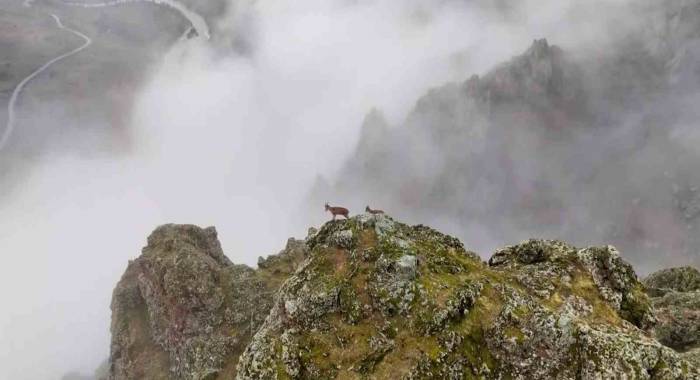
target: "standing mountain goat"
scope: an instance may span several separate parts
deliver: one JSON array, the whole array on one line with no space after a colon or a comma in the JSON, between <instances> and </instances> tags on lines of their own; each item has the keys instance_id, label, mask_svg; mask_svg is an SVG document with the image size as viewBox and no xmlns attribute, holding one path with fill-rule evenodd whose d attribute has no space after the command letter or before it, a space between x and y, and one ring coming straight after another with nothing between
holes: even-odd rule
<instances>
[{"instance_id":1,"label":"standing mountain goat","mask_svg":"<svg viewBox=\"0 0 700 380\"><path fill-rule=\"evenodd\" d=\"M384 211L379 209L372 209L368 206L366 206L366 212L367 212L374 215L380 214L384 214Z\"/></svg>"},{"instance_id":2,"label":"standing mountain goat","mask_svg":"<svg viewBox=\"0 0 700 380\"><path fill-rule=\"evenodd\" d=\"M325 210L330 212L333 216L333 220L335 220L336 216L339 215L343 216L347 219L349 219L349 211L347 208L341 207L336 207L330 206L327 202L325 205Z\"/></svg>"}]
</instances>

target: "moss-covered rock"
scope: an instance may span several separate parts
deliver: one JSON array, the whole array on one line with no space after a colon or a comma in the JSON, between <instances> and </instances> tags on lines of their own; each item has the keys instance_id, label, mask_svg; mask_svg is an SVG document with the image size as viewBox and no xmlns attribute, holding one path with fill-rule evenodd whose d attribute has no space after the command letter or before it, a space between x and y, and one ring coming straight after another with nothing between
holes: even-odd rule
<instances>
[{"instance_id":1,"label":"moss-covered rock","mask_svg":"<svg viewBox=\"0 0 700 380\"><path fill-rule=\"evenodd\" d=\"M653 296L652 300L658 321L654 331L656 338L665 345L683 353L684 357L695 363L700 362L700 357L698 353L700 349L700 273L697 269L690 267L682 267L662 270L651 274L644 280L648 293Z\"/></svg>"},{"instance_id":2,"label":"moss-covered rock","mask_svg":"<svg viewBox=\"0 0 700 380\"><path fill-rule=\"evenodd\" d=\"M691 350L690 350L680 354L681 357L686 360L693 365L699 368L700 368L700 348L696 348Z\"/></svg>"},{"instance_id":3,"label":"moss-covered rock","mask_svg":"<svg viewBox=\"0 0 700 380\"><path fill-rule=\"evenodd\" d=\"M586 281L590 278L593 282L598 295L623 318L642 329L649 329L655 322L653 311L650 301L631 266L622 259L616 249L611 246L578 249L559 241L550 241L533 239L514 246L507 247L496 252L489 261L490 266L496 268L506 268L515 274L519 282L534 294L544 298L550 298L561 285L570 286L570 282L576 277ZM585 272L587 278L578 277L577 272Z\"/></svg>"},{"instance_id":4,"label":"moss-covered rock","mask_svg":"<svg viewBox=\"0 0 700 380\"><path fill-rule=\"evenodd\" d=\"M204 229L191 225L165 225L156 229L150 236L141 256L130 262L125 273L114 291L112 303L112 339L110 363L110 379L229 379L235 376L238 357L264 320L272 306L275 291L305 257L306 249L304 242L290 239L285 250L278 255L262 260L259 270L231 263L223 253L213 227Z\"/></svg>"},{"instance_id":5,"label":"moss-covered rock","mask_svg":"<svg viewBox=\"0 0 700 380\"><path fill-rule=\"evenodd\" d=\"M306 241L310 251L307 261L282 286L268 317L242 355L238 364L237 379L339 378L416 379L510 378L525 379L613 378L672 379L697 378L697 369L649 336L645 330L654 325L653 309L634 272L613 247L576 248L557 241L532 240L497 251L487 265L455 239L423 226L407 226L386 216L361 215L347 220L329 222Z\"/></svg>"},{"instance_id":6,"label":"moss-covered rock","mask_svg":"<svg viewBox=\"0 0 700 380\"><path fill-rule=\"evenodd\" d=\"M693 292L670 292L661 297L654 299L654 304L656 311L656 315L659 321L655 329L657 339L664 344L677 350L683 351L695 347L700 347L700 291Z\"/></svg>"},{"instance_id":7,"label":"moss-covered rock","mask_svg":"<svg viewBox=\"0 0 700 380\"><path fill-rule=\"evenodd\" d=\"M142 255L130 264L114 292L110 379L314 379L318 378L431 379L592 379L615 378L654 379L695 379L700 375L693 363L697 363L697 292L668 291L664 297L654 298L659 322L654 332L665 344L686 352L679 353L657 342L648 332L655 324L654 309L635 273L612 246L579 249L559 241L531 240L496 251L487 264L456 239L421 225L407 226L385 215L360 215L349 219L328 222L318 230L311 229L306 240L290 239L281 254L259 259L258 269L232 264L223 253L214 229L185 225L166 225L154 230ZM688 281L668 280L674 284Z\"/></svg>"},{"instance_id":8,"label":"moss-covered rock","mask_svg":"<svg viewBox=\"0 0 700 380\"><path fill-rule=\"evenodd\" d=\"M664 269L653 273L643 280L644 284L647 288L649 293L654 296L662 296L670 291L683 292L700 291L700 270L687 266L683 267Z\"/></svg>"}]
</instances>

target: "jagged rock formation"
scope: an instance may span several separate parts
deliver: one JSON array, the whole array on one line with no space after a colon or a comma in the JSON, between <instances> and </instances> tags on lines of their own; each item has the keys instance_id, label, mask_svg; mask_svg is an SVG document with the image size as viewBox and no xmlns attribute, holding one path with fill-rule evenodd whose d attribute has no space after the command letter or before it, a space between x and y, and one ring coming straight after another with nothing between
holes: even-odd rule
<instances>
[{"instance_id":1,"label":"jagged rock formation","mask_svg":"<svg viewBox=\"0 0 700 380\"><path fill-rule=\"evenodd\" d=\"M496 251L487 264L458 240L424 226L407 226L385 215L362 214L347 220L327 222L320 230L311 229L306 240L290 239L284 252L259 261L258 270L230 263L221 250L214 229L183 225L162 225L151 235L141 257L131 262L114 293L110 379L166 379L419 378L551 379L587 378L693 379L700 375L691 352L679 354L653 339L650 332L663 313L654 314L651 303L630 265L610 246L579 249L558 241L531 240ZM655 275L647 282L685 290L689 281L655 280L667 276Z\"/></svg>"},{"instance_id":2,"label":"jagged rock formation","mask_svg":"<svg viewBox=\"0 0 700 380\"><path fill-rule=\"evenodd\" d=\"M259 270L231 263L223 253L213 227L204 229L189 225L165 225L155 230L148 239L148 244L139 258L130 262L125 273L114 291L112 305L112 335L110 379L203 379L230 378L234 377L238 357L267 315L272 303L276 289L294 270L297 264L305 255L305 248L291 238L286 249L275 257L262 261Z\"/></svg>"},{"instance_id":3,"label":"jagged rock formation","mask_svg":"<svg viewBox=\"0 0 700 380\"><path fill-rule=\"evenodd\" d=\"M438 209L443 217L460 219L467 214L486 225L496 219L503 228L518 223L520 217L513 208L546 215L538 219L540 227L560 221L552 219L553 209L560 202L548 202L558 191L566 192L564 182L551 186L540 186L549 182L550 167L527 164L537 152L555 157L560 154L559 144L566 144L574 128L590 118L583 83L582 70L569 59L560 48L551 45L545 40L536 40L526 52L499 66L481 77L475 75L461 83L450 83L431 90L419 99L404 124L399 127L389 127L379 111L374 109L365 120L356 154L347 163L336 186L315 189L311 198L320 199L339 197L344 199L365 198L389 208L411 210L417 220L430 220ZM464 202L470 198L479 199L474 202Z\"/></svg>"},{"instance_id":4,"label":"jagged rock formation","mask_svg":"<svg viewBox=\"0 0 700 380\"><path fill-rule=\"evenodd\" d=\"M655 336L662 343L680 352L682 356L700 366L700 273L697 269L690 267L682 267L663 270L653 273L644 280L647 291L651 296L658 321L655 330Z\"/></svg>"},{"instance_id":5,"label":"jagged rock formation","mask_svg":"<svg viewBox=\"0 0 700 380\"><path fill-rule=\"evenodd\" d=\"M576 242L611 242L625 251L635 252L634 263L644 272L668 265L700 265L700 177L697 173L697 104L700 76L700 0L679 1L648 1L629 6L629 12L642 21L626 32L611 36L583 52L555 46L543 39L536 40L523 53L480 75L465 72L463 81L444 84L423 94L401 124L391 126L376 108L368 114L362 126L357 149L337 175L337 182L320 179L309 197L311 205L330 199L344 199L361 205L367 198L389 210L409 210L401 217L447 227L457 224L467 234L479 234L484 242L476 248L492 250L500 241L517 241L533 236L553 236ZM656 254L660 251L666 252L663 260Z\"/></svg>"},{"instance_id":6,"label":"jagged rock formation","mask_svg":"<svg viewBox=\"0 0 700 380\"><path fill-rule=\"evenodd\" d=\"M613 247L577 249L561 242L534 240L498 251L487 265L455 239L423 226L410 227L383 216L360 215L347 221L329 222L308 240L309 258L282 287L269 316L239 361L238 379L300 378L529 378L608 378L625 375L631 378L692 378L697 372L670 349L662 346L643 332L655 322L650 303L630 266L623 261Z\"/></svg>"},{"instance_id":7,"label":"jagged rock formation","mask_svg":"<svg viewBox=\"0 0 700 380\"><path fill-rule=\"evenodd\" d=\"M652 1L652 7L658 8L649 24L645 38L648 47L654 56L663 62L669 76L670 83L680 86L682 90L690 90L695 91L700 80L698 69L700 62L700 8L697 0L676 0L662 2Z\"/></svg>"}]
</instances>

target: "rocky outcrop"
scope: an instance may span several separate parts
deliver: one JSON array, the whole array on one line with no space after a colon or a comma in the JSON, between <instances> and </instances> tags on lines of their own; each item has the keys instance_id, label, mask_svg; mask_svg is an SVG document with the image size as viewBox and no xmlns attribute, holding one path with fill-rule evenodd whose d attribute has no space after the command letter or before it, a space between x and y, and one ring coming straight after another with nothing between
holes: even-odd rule
<instances>
[{"instance_id":1,"label":"rocky outcrop","mask_svg":"<svg viewBox=\"0 0 700 380\"><path fill-rule=\"evenodd\" d=\"M218 241L216 231L212 227L204 229L189 225L165 225L155 230L148 239L148 244L139 258L130 262L125 273L114 291L112 305L112 339L110 363L110 379L206 379L229 378L234 377L238 357L270 310L277 287L292 271L305 254L304 245L290 239L286 250L274 257L264 260L259 271L245 266L232 264L224 254Z\"/></svg>"},{"instance_id":2,"label":"rocky outcrop","mask_svg":"<svg viewBox=\"0 0 700 380\"><path fill-rule=\"evenodd\" d=\"M562 114L575 113L579 110L585 110L586 101L583 83L582 70L567 58L563 50L559 47L550 45L546 39L540 39L534 41L528 50L509 61L498 66L483 77L473 76L462 85L465 92L483 101L488 102L490 107L502 107L508 103L520 103L530 106L532 111L537 112L549 113L556 110Z\"/></svg>"},{"instance_id":3,"label":"rocky outcrop","mask_svg":"<svg viewBox=\"0 0 700 380\"><path fill-rule=\"evenodd\" d=\"M654 330L656 338L662 343L680 352L682 357L696 364L700 364L700 273L697 269L690 267L682 267L662 270L649 275L644 281L647 291L651 295L658 322Z\"/></svg>"},{"instance_id":4,"label":"rocky outcrop","mask_svg":"<svg viewBox=\"0 0 700 380\"><path fill-rule=\"evenodd\" d=\"M654 298L654 305L659 323L655 330L657 339L666 345L678 350L683 351L697 347L700 347L700 292L696 291L694 292L674 292L668 293L661 297Z\"/></svg>"},{"instance_id":5,"label":"rocky outcrop","mask_svg":"<svg viewBox=\"0 0 700 380\"><path fill-rule=\"evenodd\" d=\"M671 83L678 85L683 89L695 91L700 80L700 8L697 0L682 0L679 1L651 2L654 11L647 25L647 29L644 37L648 48L653 55L662 61L667 70Z\"/></svg>"},{"instance_id":6,"label":"rocky outcrop","mask_svg":"<svg viewBox=\"0 0 700 380\"><path fill-rule=\"evenodd\" d=\"M698 368L700 368L700 348L695 348L682 353L680 353L680 357L687 361L693 365Z\"/></svg>"},{"instance_id":7,"label":"rocky outcrop","mask_svg":"<svg viewBox=\"0 0 700 380\"><path fill-rule=\"evenodd\" d=\"M592 278L601 297L624 319L645 330L651 328L656 322L650 301L630 264L622 260L616 248L611 246L576 249L560 242L537 240L530 240L515 246L496 251L488 263L493 267L518 268L517 279L534 293L549 297L552 287L551 280L562 277L562 273L572 272L572 265L582 265Z\"/></svg>"},{"instance_id":8,"label":"rocky outcrop","mask_svg":"<svg viewBox=\"0 0 700 380\"><path fill-rule=\"evenodd\" d=\"M114 292L110 379L233 379L358 378L394 379L463 378L565 379L578 378L693 379L699 377L696 346L686 345L679 353L653 339L652 332L665 339L661 331L672 311L664 312L669 295L686 295L694 292L666 292L664 301L655 299L656 313L630 265L611 246L578 248L559 241L531 240L496 251L487 264L454 238L424 226L407 226L385 215L360 215L344 220L328 222L318 230L310 229L306 240L289 239L286 248L277 255L259 259L258 269L232 264L223 253L214 229L185 225L165 225L153 231L141 256L130 263ZM681 276L653 275L646 281L662 288L688 289L686 269Z\"/></svg>"},{"instance_id":9,"label":"rocky outcrop","mask_svg":"<svg viewBox=\"0 0 700 380\"><path fill-rule=\"evenodd\" d=\"M664 269L653 273L644 279L644 284L651 296L662 296L670 292L689 292L700 291L700 270L687 266L683 267Z\"/></svg>"},{"instance_id":10,"label":"rocky outcrop","mask_svg":"<svg viewBox=\"0 0 700 380\"><path fill-rule=\"evenodd\" d=\"M587 378L691 379L700 376L698 370L644 332L655 323L651 304L634 272L613 247L576 248L561 242L533 240L497 251L487 265L457 240L424 226L407 226L386 216L359 215L348 220L329 222L307 240L309 258L282 286L269 315L240 358L237 379L340 378L416 379L421 378L515 378L520 379Z\"/></svg>"}]
</instances>

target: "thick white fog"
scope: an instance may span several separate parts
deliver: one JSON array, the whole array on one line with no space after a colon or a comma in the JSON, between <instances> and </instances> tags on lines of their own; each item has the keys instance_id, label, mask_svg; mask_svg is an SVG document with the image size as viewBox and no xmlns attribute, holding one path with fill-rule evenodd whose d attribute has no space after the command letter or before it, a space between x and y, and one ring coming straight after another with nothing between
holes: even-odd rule
<instances>
[{"instance_id":1,"label":"thick white fog","mask_svg":"<svg viewBox=\"0 0 700 380\"><path fill-rule=\"evenodd\" d=\"M138 256L148 234L159 224L171 222L216 226L225 252L234 262L255 265L257 257L279 252L289 236L303 237L310 223L318 225L327 218L320 203L314 209L299 209L318 174L330 179L355 148L362 120L370 109L379 107L392 123L400 123L419 97L430 88L449 81L461 81L523 51L533 39L544 37L564 47L598 48L612 31L606 28L615 17L619 29L635 19L621 0L586 2L551 0L528 0L514 8L506 1L358 1L341 0L232 2L220 19L208 19L221 34L238 32L249 48L241 52L200 38L176 43L145 76L136 93L132 110L124 111L128 122L118 149L107 153L71 150L71 142L92 139L90 124L48 142L22 174L0 178L1 183L12 180L11 192L0 199L0 300L0 379L57 379L70 370L91 373L109 354L110 294L129 260ZM73 106L61 103L60 94L50 94L54 98L20 104L19 113L42 115L43 123L52 124L52 114ZM25 97L42 97L32 86L43 80L40 76L26 88ZM26 157L16 150L0 158L19 163ZM68 62L54 70L53 81L72 68ZM219 42L233 36L219 35ZM146 6L135 2L128 7Z\"/></svg>"}]
</instances>

